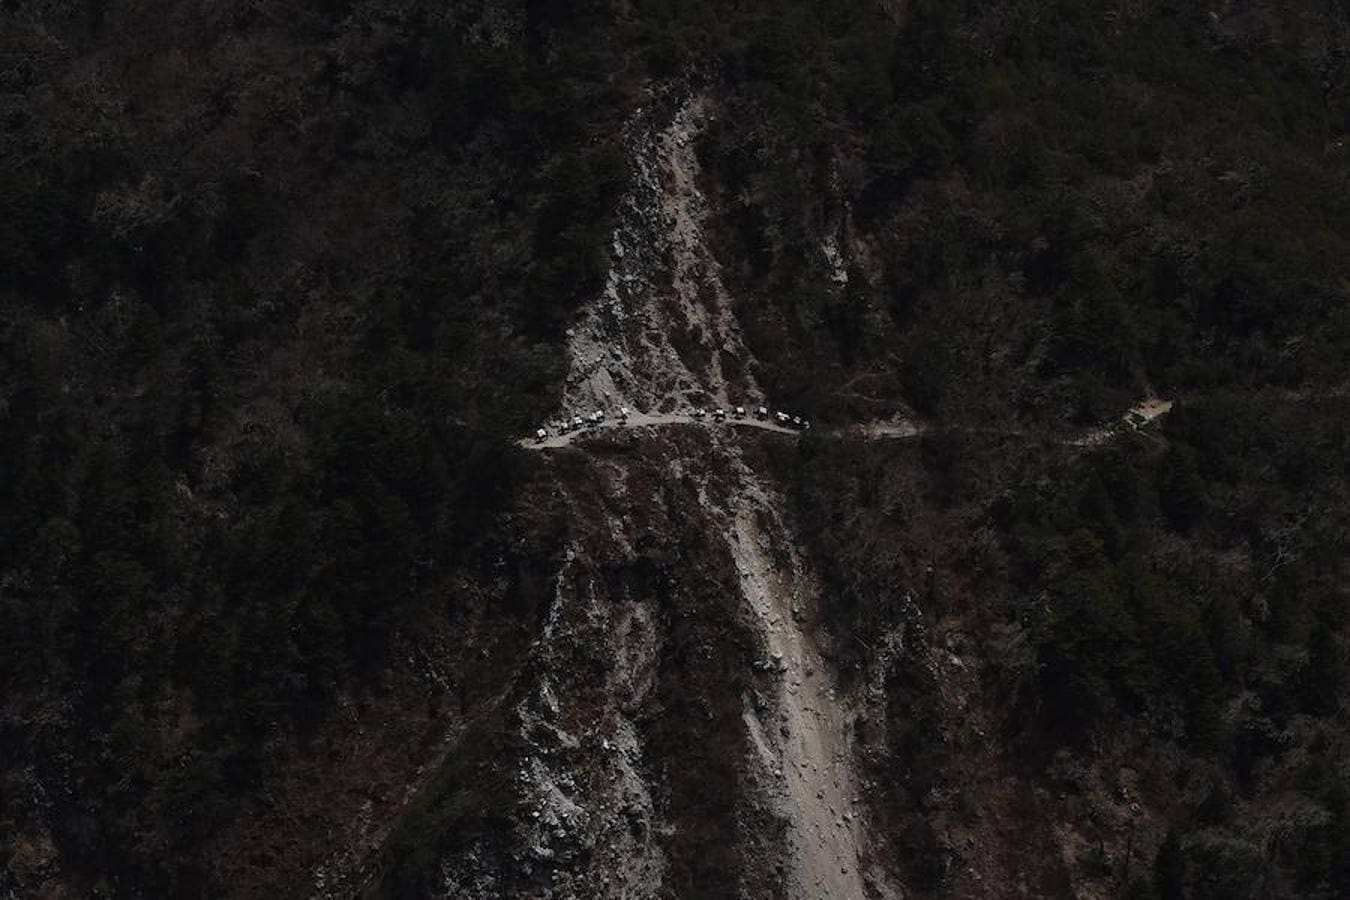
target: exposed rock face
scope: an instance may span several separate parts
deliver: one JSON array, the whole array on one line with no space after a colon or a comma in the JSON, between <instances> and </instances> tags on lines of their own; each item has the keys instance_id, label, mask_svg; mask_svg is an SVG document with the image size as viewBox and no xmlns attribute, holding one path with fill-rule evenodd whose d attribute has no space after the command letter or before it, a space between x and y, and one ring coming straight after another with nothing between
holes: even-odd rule
<instances>
[{"instance_id":1,"label":"exposed rock face","mask_svg":"<svg viewBox=\"0 0 1350 900\"><path fill-rule=\"evenodd\" d=\"M621 204L618 225L613 235L611 264L603 294L584 310L570 333L570 366L564 398L565 410L591 410L607 405L666 410L694 403L750 405L762 397L749 369L749 359L717 261L704 236L710 207L699 182L701 172L696 151L697 139L717 112L708 98L697 96L679 103L671 115L669 102L659 101L640 111L625 130L633 186Z\"/></svg>"},{"instance_id":2,"label":"exposed rock face","mask_svg":"<svg viewBox=\"0 0 1350 900\"><path fill-rule=\"evenodd\" d=\"M542 876L556 897L682 897L697 889L750 897L864 897L874 849L851 744L852 701L841 690L813 627L819 586L776 489L743 460L737 445L705 434L641 434L586 454L569 451L543 475L561 488L556 502L572 511L578 537L560 564L554 605L548 612L509 718L519 733L520 758L500 761L513 771L524 816L514 852L526 870ZM474 865L468 856L449 865L461 874ZM870 881L885 885L887 875L875 868ZM452 883L466 886L472 879L458 873ZM716 873L700 861L717 857Z\"/></svg>"},{"instance_id":3,"label":"exposed rock face","mask_svg":"<svg viewBox=\"0 0 1350 900\"><path fill-rule=\"evenodd\" d=\"M513 856L536 883L525 895L628 898L707 895L786 898L863 897L889 880L879 867L870 873L872 845L853 758L850 705L813 628L819 586L777 489L745 461L737 440L711 432L674 434L640 430L579 452L569 451L541 475L573 517L573 540L558 568L555 592L510 718L519 732L520 758L511 760L524 815ZM706 98L693 97L663 114L660 102L639 113L627 130L634 186L623 204L606 290L580 316L570 336L571 365L563 413L618 407L655 410L702 404L747 405L761 402L726 288L703 232L709 206L700 186L695 142L716 110ZM505 890L468 855L446 863L446 892L485 897ZM837 247L821 261L841 270Z\"/></svg>"},{"instance_id":4,"label":"exposed rock face","mask_svg":"<svg viewBox=\"0 0 1350 900\"><path fill-rule=\"evenodd\" d=\"M661 637L650 596L610 596L604 584L596 580L571 550L558 577L556 599L536 648L539 673L514 712L523 751L516 770L520 794L528 812L524 823L522 865L545 873L556 890L597 897L656 897L663 882L665 860L658 836L669 831L658 819L644 761L644 743L632 715L647 704L653 687ZM597 681L573 665L599 662L607 652L614 656Z\"/></svg>"}]
</instances>

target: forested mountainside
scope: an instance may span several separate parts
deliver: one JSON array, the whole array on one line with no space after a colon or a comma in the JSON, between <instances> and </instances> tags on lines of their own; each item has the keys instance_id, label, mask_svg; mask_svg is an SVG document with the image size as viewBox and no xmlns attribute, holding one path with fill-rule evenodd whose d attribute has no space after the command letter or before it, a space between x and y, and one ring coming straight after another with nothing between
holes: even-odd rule
<instances>
[{"instance_id":1,"label":"forested mountainside","mask_svg":"<svg viewBox=\"0 0 1350 900\"><path fill-rule=\"evenodd\" d=\"M1350 544L1350 9L1335 0L834 0L400 0L216 3L0 1L0 897L722 898L925 897L1333 898L1350 896ZM603 410L608 424L560 436L560 421Z\"/></svg>"}]
</instances>

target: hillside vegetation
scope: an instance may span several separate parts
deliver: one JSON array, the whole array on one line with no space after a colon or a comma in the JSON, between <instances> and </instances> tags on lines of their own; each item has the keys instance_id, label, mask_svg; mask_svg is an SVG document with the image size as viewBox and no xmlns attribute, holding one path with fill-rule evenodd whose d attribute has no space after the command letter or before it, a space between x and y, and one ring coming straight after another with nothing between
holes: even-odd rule
<instances>
[{"instance_id":1,"label":"hillside vegetation","mask_svg":"<svg viewBox=\"0 0 1350 900\"><path fill-rule=\"evenodd\" d=\"M844 691L880 691L851 738L874 785L881 861L914 896L1062 895L1176 898L1345 897L1350 880L1350 709L1346 703L1350 513L1350 11L1311 0L1213 2L661 0L92 3L0 3L0 894L19 897L330 896L439 896L455 858L482 853L517 896L544 896L548 879L519 873L516 789L494 762L520 750L500 704L530 672L568 549L592 541L615 598L635 585L666 603L670 648L638 731L651 742L672 833L640 836L664 849L668 896L728 896L762 889L756 841L776 827L743 812L753 791L741 766L749 627L718 601L736 580L696 486L704 445L670 439L637 469L650 496L607 538L604 493L573 455L546 468L514 444L557 410L567 372L567 329L606 283L617 211L633 176L622 128L640 109L705 95L718 113L695 148L712 213L710 239L759 384L774 404L831 427L914 416L933 426L915 442L746 439L745 459L778 486L823 584L819 627ZM1085 449L1062 438L1113 421L1148 392L1177 400L1160 428ZM599 673L609 665L600 645L573 654Z\"/></svg>"}]
</instances>

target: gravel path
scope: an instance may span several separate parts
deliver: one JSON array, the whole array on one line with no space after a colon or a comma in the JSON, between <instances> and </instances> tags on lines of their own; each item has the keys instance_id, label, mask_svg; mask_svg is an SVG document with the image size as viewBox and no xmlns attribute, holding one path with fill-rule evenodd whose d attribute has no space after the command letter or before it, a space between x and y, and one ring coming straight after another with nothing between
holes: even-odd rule
<instances>
[{"instance_id":1,"label":"gravel path","mask_svg":"<svg viewBox=\"0 0 1350 900\"><path fill-rule=\"evenodd\" d=\"M626 421L616 418L561 434L551 433L545 439L525 438L518 441L521 447L533 450L561 449L600 432L687 425L704 425L710 427L750 428L794 437L806 433L802 429L781 425L771 419L729 416L721 422L710 415L696 417L691 414L650 414L632 413ZM1119 433L1144 428L1170 411L1173 405L1172 401L1151 397L1134 406L1116 424L1087 432L1066 442L1074 446L1094 446L1102 443ZM828 436L866 440L907 439L920 436L930 430L923 423L899 419L861 424L822 432ZM996 427L981 430L998 432Z\"/></svg>"},{"instance_id":2,"label":"gravel path","mask_svg":"<svg viewBox=\"0 0 1350 900\"><path fill-rule=\"evenodd\" d=\"M773 421L748 417L742 418L728 417L724 422L719 422L709 415L699 418L689 414L650 414L633 413L625 421L615 418L562 434L551 434L542 441L536 438L525 438L518 442L523 448L535 450L555 449L569 446L578 440L607 431L631 430L679 425L706 425L712 427L724 427L749 428L792 436L799 434L800 430L780 425Z\"/></svg>"}]
</instances>

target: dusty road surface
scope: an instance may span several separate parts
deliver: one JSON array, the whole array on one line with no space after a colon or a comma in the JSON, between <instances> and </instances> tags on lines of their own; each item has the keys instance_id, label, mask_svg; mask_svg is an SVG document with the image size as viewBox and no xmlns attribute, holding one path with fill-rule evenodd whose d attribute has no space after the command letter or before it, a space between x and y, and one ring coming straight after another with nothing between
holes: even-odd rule
<instances>
[{"instance_id":1,"label":"dusty road surface","mask_svg":"<svg viewBox=\"0 0 1350 900\"><path fill-rule=\"evenodd\" d=\"M589 425L561 434L551 431L545 439L525 438L518 442L523 448L535 450L555 449L568 446L595 433L610 430L649 428L679 425L704 425L710 427L750 428L794 437L808 432L798 428L781 425L775 420L748 416L740 418L729 416L722 422L709 415L697 417L687 413L649 414L633 413L626 420L611 418L597 425ZM1151 396L1133 407L1115 423L1088 432L1065 442L1074 446L1093 446L1105 442L1115 435L1144 428L1170 411L1174 402ZM829 437L859 440L909 439L921 436L930 430L923 422L899 418L872 422L823 431ZM992 433L1013 433L1016 429L1009 429L1005 432L995 427L980 430Z\"/></svg>"},{"instance_id":2,"label":"dusty road surface","mask_svg":"<svg viewBox=\"0 0 1350 900\"><path fill-rule=\"evenodd\" d=\"M1141 429L1169 412L1173 406L1173 402L1153 396L1149 396L1127 412L1120 420L1109 426L1091 431L1071 442L1078 446L1091 446L1103 443L1116 434Z\"/></svg>"},{"instance_id":3,"label":"dusty road surface","mask_svg":"<svg viewBox=\"0 0 1350 900\"><path fill-rule=\"evenodd\" d=\"M796 436L800 429L789 428L770 420L747 417L742 418L728 417L723 421L717 421L712 416L696 417L691 414L652 414L632 413L626 421L615 417L596 425L590 425L561 434L551 433L543 441L536 438L526 438L519 441L520 446L530 449L539 450L555 449L568 446L580 439L608 430L628 430L679 425L705 425L709 427L724 427L751 428L780 434Z\"/></svg>"},{"instance_id":4,"label":"dusty road surface","mask_svg":"<svg viewBox=\"0 0 1350 900\"><path fill-rule=\"evenodd\" d=\"M865 439L910 438L916 437L926 432L928 428L921 422L898 418L896 419L866 423L855 427L855 433Z\"/></svg>"}]
</instances>

